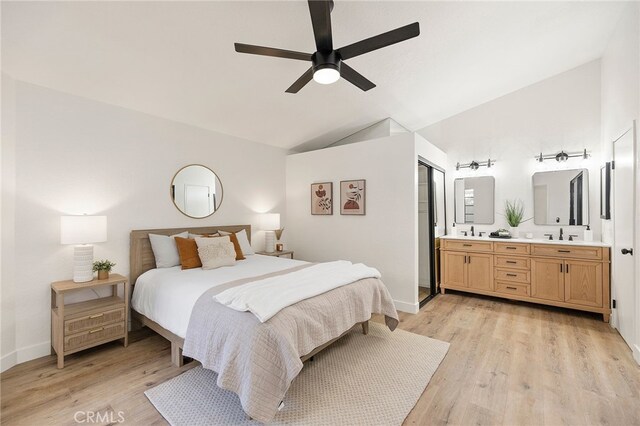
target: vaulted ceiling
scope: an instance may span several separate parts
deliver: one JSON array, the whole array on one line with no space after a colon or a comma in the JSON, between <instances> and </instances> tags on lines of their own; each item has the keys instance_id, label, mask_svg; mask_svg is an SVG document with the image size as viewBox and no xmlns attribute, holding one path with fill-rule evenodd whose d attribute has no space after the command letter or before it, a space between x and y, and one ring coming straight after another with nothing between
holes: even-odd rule
<instances>
[{"instance_id":1,"label":"vaulted ceiling","mask_svg":"<svg viewBox=\"0 0 640 426\"><path fill-rule=\"evenodd\" d=\"M284 148L327 144L388 116L414 131L480 104L600 57L623 9L623 2L454 2L348 1L336 0L332 15L334 43L337 47L419 20L421 29L420 37L346 61L378 86L365 93L343 80L327 87L312 82L294 96L283 91L309 67L305 62L234 53L234 41L311 52L315 50L308 8L305 1L255 2L2 2L2 70L17 79L150 114Z\"/></svg>"}]
</instances>

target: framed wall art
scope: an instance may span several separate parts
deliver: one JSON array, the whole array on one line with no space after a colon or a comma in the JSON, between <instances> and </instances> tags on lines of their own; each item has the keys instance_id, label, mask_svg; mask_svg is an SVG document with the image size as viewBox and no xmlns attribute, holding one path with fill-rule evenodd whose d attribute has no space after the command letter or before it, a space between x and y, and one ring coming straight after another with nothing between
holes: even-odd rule
<instances>
[{"instance_id":1,"label":"framed wall art","mask_svg":"<svg viewBox=\"0 0 640 426\"><path fill-rule=\"evenodd\" d=\"M366 209L366 182L364 179L358 180L340 181L340 213L343 215L365 215Z\"/></svg>"},{"instance_id":2,"label":"framed wall art","mask_svg":"<svg viewBox=\"0 0 640 426\"><path fill-rule=\"evenodd\" d=\"M333 215L333 193L332 182L323 182L321 183L317 183L311 184L311 215Z\"/></svg>"}]
</instances>

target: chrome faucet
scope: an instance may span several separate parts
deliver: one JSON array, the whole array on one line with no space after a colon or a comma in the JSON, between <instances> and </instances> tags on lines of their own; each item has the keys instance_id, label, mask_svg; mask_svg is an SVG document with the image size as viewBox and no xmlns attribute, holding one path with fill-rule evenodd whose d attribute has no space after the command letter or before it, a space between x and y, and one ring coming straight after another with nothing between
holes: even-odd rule
<instances>
[{"instance_id":1,"label":"chrome faucet","mask_svg":"<svg viewBox=\"0 0 640 426\"><path fill-rule=\"evenodd\" d=\"M561 242L563 239L563 230L564 229L560 228L559 239Z\"/></svg>"}]
</instances>

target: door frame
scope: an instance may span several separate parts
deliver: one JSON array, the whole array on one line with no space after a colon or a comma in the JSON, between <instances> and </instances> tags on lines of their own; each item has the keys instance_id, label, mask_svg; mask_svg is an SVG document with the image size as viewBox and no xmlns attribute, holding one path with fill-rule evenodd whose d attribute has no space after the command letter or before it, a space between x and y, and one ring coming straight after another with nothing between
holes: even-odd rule
<instances>
[{"instance_id":1,"label":"door frame","mask_svg":"<svg viewBox=\"0 0 640 426\"><path fill-rule=\"evenodd\" d=\"M633 158L635 165L634 171L633 196L632 206L636 223L632 223L634 238L634 249L640 249L640 219L637 217L640 212L640 198L637 193L640 189L640 153L638 150L638 145L637 122L634 120L631 127L620 133L619 136L611 141L612 153L612 160L615 161L615 143L630 132L632 132L632 146ZM634 285L635 311L632 335L634 340L631 344L634 359L640 365L640 288L638 275L640 271L640 254L634 253L635 261L633 265L634 271ZM618 327L618 314L616 309L612 309L612 318L611 325L617 329ZM615 230L616 226L615 220L612 220L612 251L614 251L616 246ZM611 300L615 299L617 296L616 280L612 279L611 292ZM615 167L612 167L612 184L611 186L613 197L616 197L615 190L615 180L616 178ZM611 276L615 278L615 271L616 265L614 261L616 255L615 251L611 257ZM615 219L615 200L611 206L611 218Z\"/></svg>"}]
</instances>

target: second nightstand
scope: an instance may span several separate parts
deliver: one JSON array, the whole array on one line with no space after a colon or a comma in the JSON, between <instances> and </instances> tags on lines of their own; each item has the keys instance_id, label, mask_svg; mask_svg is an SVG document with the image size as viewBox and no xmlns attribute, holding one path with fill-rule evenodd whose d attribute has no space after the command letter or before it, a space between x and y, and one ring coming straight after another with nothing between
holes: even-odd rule
<instances>
[{"instance_id":1,"label":"second nightstand","mask_svg":"<svg viewBox=\"0 0 640 426\"><path fill-rule=\"evenodd\" d=\"M294 252L291 250L285 250L281 251L277 251L271 252L260 251L256 252L256 254L268 256L273 256L277 257L288 256L292 259L293 259Z\"/></svg>"},{"instance_id":2,"label":"second nightstand","mask_svg":"<svg viewBox=\"0 0 640 426\"><path fill-rule=\"evenodd\" d=\"M128 343L128 333L129 287L127 278L118 274L111 274L108 279L80 283L76 283L71 280L55 282L51 284L51 345L57 355L57 368L64 368L64 356L92 347L115 340L122 339L125 347ZM65 305L64 300L65 294L85 289L97 288L104 286L111 286L111 296ZM117 296L117 289L121 283L124 288L124 298Z\"/></svg>"}]
</instances>

